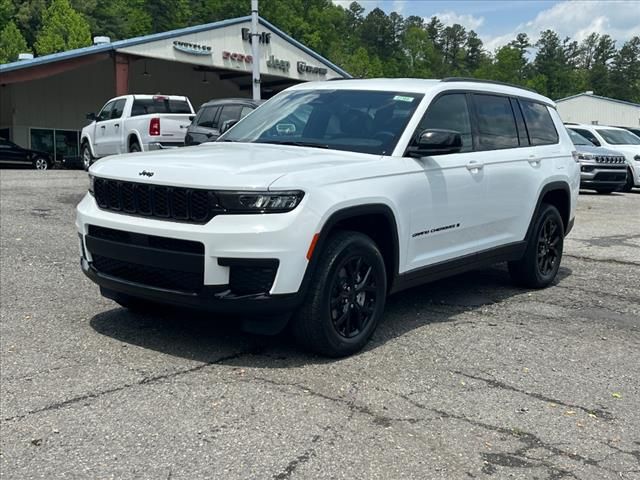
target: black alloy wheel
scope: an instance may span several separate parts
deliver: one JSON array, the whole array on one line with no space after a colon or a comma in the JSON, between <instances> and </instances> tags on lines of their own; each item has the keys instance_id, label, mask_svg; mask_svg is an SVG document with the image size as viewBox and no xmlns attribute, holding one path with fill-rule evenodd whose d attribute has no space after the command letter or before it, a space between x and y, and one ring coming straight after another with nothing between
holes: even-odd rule
<instances>
[{"instance_id":1,"label":"black alloy wheel","mask_svg":"<svg viewBox=\"0 0 640 480\"><path fill-rule=\"evenodd\" d=\"M553 273L559 263L561 256L561 250L558 248L562 240L562 228L557 223L554 217L549 216L545 220L538 237L537 254L537 263L539 272L543 277L547 277Z\"/></svg>"},{"instance_id":2,"label":"black alloy wheel","mask_svg":"<svg viewBox=\"0 0 640 480\"><path fill-rule=\"evenodd\" d=\"M360 255L354 255L344 260L338 268L331 289L330 306L332 324L338 334L345 338L354 338L367 328L372 319L376 309L376 304L378 297L378 290L375 276L372 272L374 268L367 259Z\"/></svg>"}]
</instances>

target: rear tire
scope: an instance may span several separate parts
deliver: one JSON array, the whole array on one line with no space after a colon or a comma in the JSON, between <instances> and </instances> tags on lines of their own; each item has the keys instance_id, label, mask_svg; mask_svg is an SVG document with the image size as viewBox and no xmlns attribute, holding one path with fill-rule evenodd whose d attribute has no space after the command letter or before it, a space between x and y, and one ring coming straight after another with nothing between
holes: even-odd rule
<instances>
[{"instance_id":1,"label":"rear tire","mask_svg":"<svg viewBox=\"0 0 640 480\"><path fill-rule=\"evenodd\" d=\"M563 249L564 231L563 222L559 212L555 206L543 203L538 214L524 254L520 260L509 262L508 266L511 277L518 285L529 288L544 288L551 284L557 275L561 261Z\"/></svg>"},{"instance_id":2,"label":"rear tire","mask_svg":"<svg viewBox=\"0 0 640 480\"><path fill-rule=\"evenodd\" d=\"M610 189L606 188L608 189L597 189L596 191L600 194L604 195L608 195L612 193L614 190L615 189Z\"/></svg>"},{"instance_id":3,"label":"rear tire","mask_svg":"<svg viewBox=\"0 0 640 480\"><path fill-rule=\"evenodd\" d=\"M311 279L309 290L303 306L295 314L291 323L291 329L294 337L299 344L306 349L328 357L340 357L352 354L363 348L375 330L383 315L387 289L386 271L383 258L376 244L367 236L357 232L341 231L332 235L323 251L315 253L320 255Z\"/></svg>"}]
</instances>

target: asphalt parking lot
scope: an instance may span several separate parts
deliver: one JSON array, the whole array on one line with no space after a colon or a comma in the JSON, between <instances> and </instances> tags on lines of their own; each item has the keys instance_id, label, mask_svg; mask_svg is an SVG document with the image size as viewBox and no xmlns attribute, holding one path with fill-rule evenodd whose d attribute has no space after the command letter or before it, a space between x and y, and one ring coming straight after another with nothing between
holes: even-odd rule
<instances>
[{"instance_id":1,"label":"asphalt parking lot","mask_svg":"<svg viewBox=\"0 0 640 480\"><path fill-rule=\"evenodd\" d=\"M85 173L74 171L1 171L0 176L0 304L0 353L1 379L0 470L2 478L287 479L399 479L640 479L640 193L580 196L576 226L566 243L558 284L541 292L512 288L503 265L406 291L389 299L386 317L366 351L350 358L331 361L302 353L285 337L262 337L243 334L233 321L178 311L146 316L134 315L103 298L80 271L73 209L88 187Z\"/></svg>"}]
</instances>

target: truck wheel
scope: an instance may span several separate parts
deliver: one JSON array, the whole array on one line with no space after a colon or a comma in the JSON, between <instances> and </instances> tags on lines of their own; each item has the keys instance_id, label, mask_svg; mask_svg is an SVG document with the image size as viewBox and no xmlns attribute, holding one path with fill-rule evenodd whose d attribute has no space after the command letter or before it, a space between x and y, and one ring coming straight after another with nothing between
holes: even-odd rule
<instances>
[{"instance_id":1,"label":"truck wheel","mask_svg":"<svg viewBox=\"0 0 640 480\"><path fill-rule=\"evenodd\" d=\"M606 189L599 189L595 190L600 194L602 194L606 195L610 194L615 190L613 189L608 188Z\"/></svg>"},{"instance_id":2,"label":"truck wheel","mask_svg":"<svg viewBox=\"0 0 640 480\"><path fill-rule=\"evenodd\" d=\"M622 189L623 192L631 192L632 189L634 185L634 178L631 169L628 169L627 172L626 182L623 188Z\"/></svg>"},{"instance_id":3,"label":"truck wheel","mask_svg":"<svg viewBox=\"0 0 640 480\"><path fill-rule=\"evenodd\" d=\"M49 163L46 158L40 157L36 157L33 161L33 167L38 170L45 170L49 169Z\"/></svg>"},{"instance_id":4,"label":"truck wheel","mask_svg":"<svg viewBox=\"0 0 640 480\"><path fill-rule=\"evenodd\" d=\"M530 288L543 288L549 285L556 277L561 261L563 249L564 231L562 219L556 207L552 205L543 203L537 216L531 237L528 240L526 250L521 260L509 262L508 266L511 277L519 285Z\"/></svg>"},{"instance_id":5,"label":"truck wheel","mask_svg":"<svg viewBox=\"0 0 640 480\"><path fill-rule=\"evenodd\" d=\"M374 242L367 236L357 232L341 231L331 236L326 246L320 254L304 304L295 314L291 324L292 333L299 344L307 349L328 357L340 357L352 354L362 349L373 333L384 312L387 286L385 267L382 255Z\"/></svg>"},{"instance_id":6,"label":"truck wheel","mask_svg":"<svg viewBox=\"0 0 640 480\"><path fill-rule=\"evenodd\" d=\"M87 171L94 161L94 157L92 156L91 151L87 143L86 142L82 144L81 155L84 170Z\"/></svg>"},{"instance_id":7,"label":"truck wheel","mask_svg":"<svg viewBox=\"0 0 640 480\"><path fill-rule=\"evenodd\" d=\"M133 141L135 142L132 142L129 148L129 152L132 153L140 152L141 150L141 148L138 142L137 141Z\"/></svg>"}]
</instances>

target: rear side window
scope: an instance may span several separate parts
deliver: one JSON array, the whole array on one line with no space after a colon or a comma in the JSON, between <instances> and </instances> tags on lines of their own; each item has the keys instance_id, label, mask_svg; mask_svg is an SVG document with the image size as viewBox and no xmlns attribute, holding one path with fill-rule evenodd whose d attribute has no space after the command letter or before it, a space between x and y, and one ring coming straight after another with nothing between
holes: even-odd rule
<instances>
[{"instance_id":1,"label":"rear side window","mask_svg":"<svg viewBox=\"0 0 640 480\"><path fill-rule=\"evenodd\" d=\"M510 148L514 148L519 146L518 133L514 116L510 101L508 97L497 96L493 95L482 95L474 94L473 97L475 105L476 111L478 138L477 143L480 150L492 150Z\"/></svg>"},{"instance_id":2,"label":"rear side window","mask_svg":"<svg viewBox=\"0 0 640 480\"><path fill-rule=\"evenodd\" d=\"M532 145L545 145L558 143L559 137L550 114L547 106L537 103L524 100L520 100L520 103L529 134L530 141Z\"/></svg>"},{"instance_id":3,"label":"rear side window","mask_svg":"<svg viewBox=\"0 0 640 480\"><path fill-rule=\"evenodd\" d=\"M217 128L217 122L215 122L219 107L204 107L203 110L199 116L197 123L197 126L207 128Z\"/></svg>"},{"instance_id":4,"label":"rear side window","mask_svg":"<svg viewBox=\"0 0 640 480\"><path fill-rule=\"evenodd\" d=\"M247 115L253 111L253 107L245 106L243 106L240 114L240 118L244 118Z\"/></svg>"},{"instance_id":5,"label":"rear side window","mask_svg":"<svg viewBox=\"0 0 640 480\"><path fill-rule=\"evenodd\" d=\"M137 116L149 114L162 114L166 113L183 114L188 114L192 113L187 101L185 100L168 99L168 98L159 96L151 99L135 99L133 104L131 116Z\"/></svg>"},{"instance_id":6,"label":"rear side window","mask_svg":"<svg viewBox=\"0 0 640 480\"><path fill-rule=\"evenodd\" d=\"M471 125L469 111L465 94L446 94L436 99L428 108L418 127L418 134L425 129L443 129L456 131L461 134L463 145L461 152L467 152L472 150L472 138Z\"/></svg>"}]
</instances>

